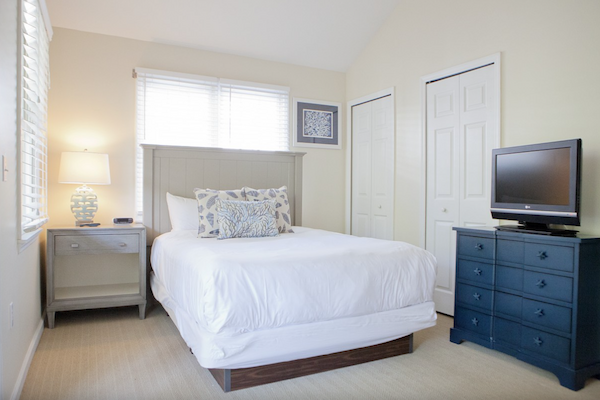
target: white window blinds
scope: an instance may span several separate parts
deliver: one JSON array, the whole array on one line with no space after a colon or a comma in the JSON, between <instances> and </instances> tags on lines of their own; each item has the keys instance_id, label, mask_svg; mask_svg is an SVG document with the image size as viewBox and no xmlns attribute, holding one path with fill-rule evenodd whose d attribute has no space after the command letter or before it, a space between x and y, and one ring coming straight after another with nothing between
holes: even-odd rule
<instances>
[{"instance_id":1,"label":"white window blinds","mask_svg":"<svg viewBox=\"0 0 600 400\"><path fill-rule=\"evenodd\" d=\"M289 88L278 86L228 80L217 78L138 68L134 71L137 78L137 154L136 203L139 216L142 210L142 151L138 144L144 143L189 146L230 148L260 150L289 150Z\"/></svg>"},{"instance_id":2,"label":"white window blinds","mask_svg":"<svg viewBox=\"0 0 600 400\"><path fill-rule=\"evenodd\" d=\"M20 68L20 159L19 167L20 171L20 239L25 241L37 234L42 225L48 220L47 213L47 115L48 91L50 78L49 71L49 36L46 29L39 0L23 0L21 13Z\"/></svg>"}]
</instances>

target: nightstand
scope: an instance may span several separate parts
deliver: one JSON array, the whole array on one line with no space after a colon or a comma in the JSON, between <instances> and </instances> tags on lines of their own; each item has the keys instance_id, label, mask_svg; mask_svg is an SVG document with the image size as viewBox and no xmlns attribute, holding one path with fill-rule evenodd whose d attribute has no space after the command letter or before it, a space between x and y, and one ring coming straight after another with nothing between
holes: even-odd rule
<instances>
[{"instance_id":1,"label":"nightstand","mask_svg":"<svg viewBox=\"0 0 600 400\"><path fill-rule=\"evenodd\" d=\"M48 328L54 328L55 312L60 311L139 305L139 319L145 319L146 295L146 228L140 224L110 225L95 227L57 227L47 229L46 285Z\"/></svg>"}]
</instances>

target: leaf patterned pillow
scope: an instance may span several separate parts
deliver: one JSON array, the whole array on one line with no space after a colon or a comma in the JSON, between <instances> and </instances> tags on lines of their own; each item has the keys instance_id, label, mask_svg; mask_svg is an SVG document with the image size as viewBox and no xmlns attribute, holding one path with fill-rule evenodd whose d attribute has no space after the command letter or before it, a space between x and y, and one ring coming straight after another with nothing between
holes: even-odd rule
<instances>
[{"instance_id":1,"label":"leaf patterned pillow","mask_svg":"<svg viewBox=\"0 0 600 400\"><path fill-rule=\"evenodd\" d=\"M198 202L198 217L199 221L198 232L198 237L204 238L209 237L216 237L219 232L219 228L216 216L216 199L239 201L244 201L245 198L242 190L218 190L194 188L194 194Z\"/></svg>"},{"instance_id":2,"label":"leaf patterned pillow","mask_svg":"<svg viewBox=\"0 0 600 400\"><path fill-rule=\"evenodd\" d=\"M254 189L247 187L243 187L242 190L247 201L261 201L271 199L276 199L276 217L279 233L293 233L290 212L290 208L287 193L287 186L283 186L278 189L270 188L272 189Z\"/></svg>"},{"instance_id":3,"label":"leaf patterned pillow","mask_svg":"<svg viewBox=\"0 0 600 400\"><path fill-rule=\"evenodd\" d=\"M218 198L216 202L219 231L217 239L262 237L279 236L275 215L275 200L255 201L237 201L223 200Z\"/></svg>"}]
</instances>

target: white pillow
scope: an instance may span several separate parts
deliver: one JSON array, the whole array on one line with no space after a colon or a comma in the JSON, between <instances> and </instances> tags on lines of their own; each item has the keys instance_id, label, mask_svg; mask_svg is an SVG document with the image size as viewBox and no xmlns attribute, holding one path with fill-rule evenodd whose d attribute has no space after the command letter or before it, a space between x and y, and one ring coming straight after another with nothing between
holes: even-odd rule
<instances>
[{"instance_id":1,"label":"white pillow","mask_svg":"<svg viewBox=\"0 0 600 400\"><path fill-rule=\"evenodd\" d=\"M198 203L196 199L192 198L187 198L173 195L167 192L166 197L168 209L172 230L198 230Z\"/></svg>"},{"instance_id":2,"label":"white pillow","mask_svg":"<svg viewBox=\"0 0 600 400\"><path fill-rule=\"evenodd\" d=\"M290 208L287 193L287 186L283 186L278 189L273 188L267 189L255 189L248 187L243 187L244 196L247 201L260 201L273 199L276 200L276 217L279 233L293 233L291 221Z\"/></svg>"}]
</instances>

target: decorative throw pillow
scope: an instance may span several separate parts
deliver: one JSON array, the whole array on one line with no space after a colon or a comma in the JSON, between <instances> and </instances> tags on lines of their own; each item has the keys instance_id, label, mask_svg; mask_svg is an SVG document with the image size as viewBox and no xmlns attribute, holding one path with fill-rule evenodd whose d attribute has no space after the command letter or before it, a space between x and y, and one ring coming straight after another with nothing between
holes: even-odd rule
<instances>
[{"instance_id":1,"label":"decorative throw pillow","mask_svg":"<svg viewBox=\"0 0 600 400\"><path fill-rule=\"evenodd\" d=\"M255 201L237 201L223 200L219 198L216 199L217 217L219 229L218 239L239 238L279 236L275 215L275 200Z\"/></svg>"},{"instance_id":2,"label":"decorative throw pillow","mask_svg":"<svg viewBox=\"0 0 600 400\"><path fill-rule=\"evenodd\" d=\"M198 229L198 237L206 238L207 237L216 237L219 232L219 228L216 216L216 199L239 201L244 201L245 199L242 190L223 190L201 189L197 188L193 190L198 204L198 218L199 222Z\"/></svg>"},{"instance_id":3,"label":"decorative throw pillow","mask_svg":"<svg viewBox=\"0 0 600 400\"><path fill-rule=\"evenodd\" d=\"M290 212L290 208L287 193L287 186L283 186L278 189L270 188L272 189L254 189L247 187L243 187L244 196L247 201L261 201L269 199L276 199L276 217L279 233L293 233Z\"/></svg>"},{"instance_id":4,"label":"decorative throw pillow","mask_svg":"<svg viewBox=\"0 0 600 400\"><path fill-rule=\"evenodd\" d=\"M198 227L198 201L193 198L189 198L173 195L167 191L166 196L167 204L172 230L196 230Z\"/></svg>"}]
</instances>

